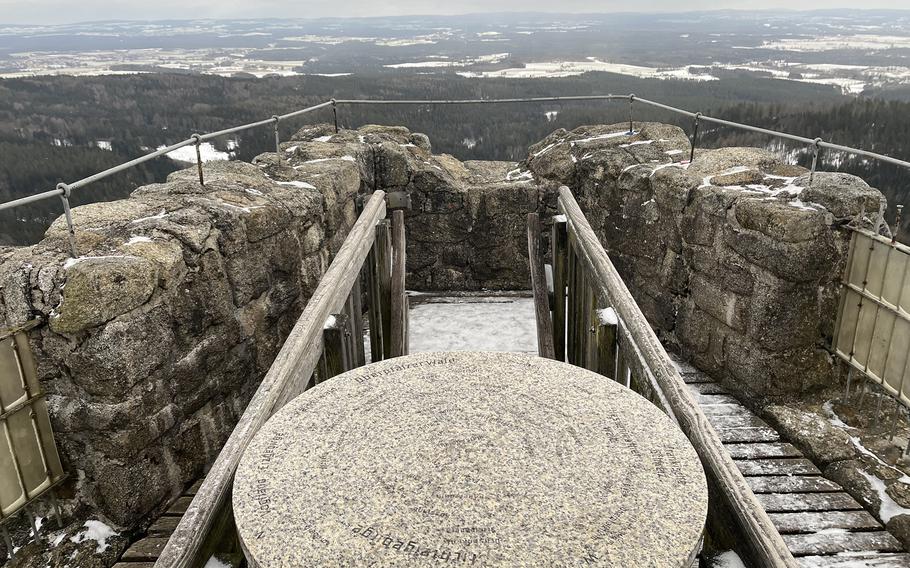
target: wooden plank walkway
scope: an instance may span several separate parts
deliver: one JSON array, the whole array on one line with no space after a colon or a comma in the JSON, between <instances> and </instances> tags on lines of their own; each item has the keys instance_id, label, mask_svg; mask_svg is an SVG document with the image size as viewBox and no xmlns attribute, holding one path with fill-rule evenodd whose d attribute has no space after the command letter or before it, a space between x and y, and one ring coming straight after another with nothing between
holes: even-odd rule
<instances>
[{"instance_id":1,"label":"wooden plank walkway","mask_svg":"<svg viewBox=\"0 0 910 568\"><path fill-rule=\"evenodd\" d=\"M164 513L150 526L145 536L128 547L113 568L152 568L168 539L175 529L201 484L202 479L198 480L179 497L171 503ZM235 567L240 565L241 558L221 558L224 565Z\"/></svg>"},{"instance_id":2,"label":"wooden plank walkway","mask_svg":"<svg viewBox=\"0 0 910 568\"><path fill-rule=\"evenodd\" d=\"M843 568L863 566L882 568L910 568L910 553L870 514L838 484L823 477L821 471L795 447L782 439L776 431L744 406L719 384L671 354L691 392L719 434L724 444L796 558L806 568Z\"/></svg>"}]
</instances>

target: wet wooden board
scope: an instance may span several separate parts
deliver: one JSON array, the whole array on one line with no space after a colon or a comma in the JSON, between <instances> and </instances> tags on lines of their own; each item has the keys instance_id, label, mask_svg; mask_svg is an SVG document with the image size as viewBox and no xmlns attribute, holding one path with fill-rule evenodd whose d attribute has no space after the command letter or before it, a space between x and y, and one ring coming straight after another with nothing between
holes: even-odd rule
<instances>
[{"instance_id":1,"label":"wet wooden board","mask_svg":"<svg viewBox=\"0 0 910 568\"><path fill-rule=\"evenodd\" d=\"M820 476L822 472L809 460L800 456L800 458L770 458L747 460L738 460L736 463L742 473L747 476L760 476L783 475L791 476L804 475Z\"/></svg>"},{"instance_id":2,"label":"wet wooden board","mask_svg":"<svg viewBox=\"0 0 910 568\"><path fill-rule=\"evenodd\" d=\"M701 383L691 383L687 385L690 391L702 394L718 394L729 395L730 393L720 385L714 382L705 382Z\"/></svg>"},{"instance_id":3,"label":"wet wooden board","mask_svg":"<svg viewBox=\"0 0 910 568\"><path fill-rule=\"evenodd\" d=\"M778 433L769 427L765 426L760 427L738 428L715 428L721 440L724 444L733 443L756 442L775 442L780 441L780 437Z\"/></svg>"},{"instance_id":4,"label":"wet wooden board","mask_svg":"<svg viewBox=\"0 0 910 568\"><path fill-rule=\"evenodd\" d=\"M187 508L201 483L201 479L186 490L183 495L177 498L159 518L155 520L146 532L146 536L130 545L113 568L151 568L154 564Z\"/></svg>"},{"instance_id":5,"label":"wet wooden board","mask_svg":"<svg viewBox=\"0 0 910 568\"><path fill-rule=\"evenodd\" d=\"M805 556L797 559L803 568L855 568L859 567L878 568L910 568L910 553L884 553L874 552L869 554L853 553L843 556Z\"/></svg>"},{"instance_id":6,"label":"wet wooden board","mask_svg":"<svg viewBox=\"0 0 910 568\"><path fill-rule=\"evenodd\" d=\"M166 511L165 515L178 516L182 516L186 511L193 498L192 496L185 495L178 498Z\"/></svg>"},{"instance_id":7,"label":"wet wooden board","mask_svg":"<svg viewBox=\"0 0 910 568\"><path fill-rule=\"evenodd\" d=\"M882 528L879 522L866 511L856 511L791 512L781 513L768 513L775 526L782 534L813 533L835 529L854 531L874 530Z\"/></svg>"},{"instance_id":8,"label":"wet wooden board","mask_svg":"<svg viewBox=\"0 0 910 568\"><path fill-rule=\"evenodd\" d=\"M181 516L162 516L153 523L147 531L149 535L168 535L172 533L179 522Z\"/></svg>"},{"instance_id":9,"label":"wet wooden board","mask_svg":"<svg viewBox=\"0 0 910 568\"><path fill-rule=\"evenodd\" d=\"M731 414L725 415L707 414L708 420L715 429L763 428L770 428L770 426L764 421L751 413L742 413L740 414Z\"/></svg>"},{"instance_id":10,"label":"wet wooden board","mask_svg":"<svg viewBox=\"0 0 910 568\"><path fill-rule=\"evenodd\" d=\"M753 492L758 493L798 493L821 492L839 492L844 491L838 484L825 478L817 476L761 476L746 478Z\"/></svg>"},{"instance_id":11,"label":"wet wooden board","mask_svg":"<svg viewBox=\"0 0 910 568\"><path fill-rule=\"evenodd\" d=\"M835 511L862 510L862 506L851 496L843 491L834 493L772 493L756 494L759 500L768 513L774 513L808 511Z\"/></svg>"},{"instance_id":12,"label":"wet wooden board","mask_svg":"<svg viewBox=\"0 0 910 568\"><path fill-rule=\"evenodd\" d=\"M897 540L889 533L882 530L869 532L818 533L783 535L784 539L794 556L823 555L828 555L846 552L903 552L903 548Z\"/></svg>"},{"instance_id":13,"label":"wet wooden board","mask_svg":"<svg viewBox=\"0 0 910 568\"><path fill-rule=\"evenodd\" d=\"M121 562L149 561L153 561L157 559L167 542L168 537L146 537L132 544L123 554L120 559Z\"/></svg>"},{"instance_id":14,"label":"wet wooden board","mask_svg":"<svg viewBox=\"0 0 910 568\"><path fill-rule=\"evenodd\" d=\"M750 416L753 414L747 408L740 404L730 403L714 403L716 404L704 405L701 406L702 410L706 416L710 417L715 416Z\"/></svg>"},{"instance_id":15,"label":"wet wooden board","mask_svg":"<svg viewBox=\"0 0 910 568\"><path fill-rule=\"evenodd\" d=\"M760 442L756 443L736 443L726 444L725 447L732 457L736 460L742 459L787 458L802 457L802 453L793 445L785 442L773 442L767 443Z\"/></svg>"}]
</instances>

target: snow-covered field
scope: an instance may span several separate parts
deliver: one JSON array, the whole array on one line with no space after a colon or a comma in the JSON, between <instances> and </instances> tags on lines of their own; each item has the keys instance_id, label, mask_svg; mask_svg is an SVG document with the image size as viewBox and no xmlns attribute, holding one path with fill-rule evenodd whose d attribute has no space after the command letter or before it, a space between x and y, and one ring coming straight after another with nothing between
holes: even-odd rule
<instances>
[{"instance_id":1,"label":"snow-covered field","mask_svg":"<svg viewBox=\"0 0 910 568\"><path fill-rule=\"evenodd\" d=\"M409 326L411 352L448 351L467 351L471 350L519 352L537 354L536 328L533 297L495 296L423 297L418 295L412 298Z\"/></svg>"},{"instance_id":2,"label":"snow-covered field","mask_svg":"<svg viewBox=\"0 0 910 568\"><path fill-rule=\"evenodd\" d=\"M565 77L595 71L615 73L634 76L642 78L675 79L683 79L703 81L715 80L718 78L707 74L691 73L688 67L670 68L657 68L607 62L594 57L589 57L584 61L568 61L534 62L527 63L524 67L518 67L492 71L476 72L467 71L457 73L465 77L500 78L520 78Z\"/></svg>"}]
</instances>

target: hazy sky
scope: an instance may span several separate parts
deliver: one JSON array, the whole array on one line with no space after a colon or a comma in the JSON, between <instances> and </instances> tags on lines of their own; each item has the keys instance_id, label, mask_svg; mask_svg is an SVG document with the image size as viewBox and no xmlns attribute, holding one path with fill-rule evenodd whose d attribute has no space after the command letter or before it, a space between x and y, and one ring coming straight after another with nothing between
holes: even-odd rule
<instances>
[{"instance_id":1,"label":"hazy sky","mask_svg":"<svg viewBox=\"0 0 910 568\"><path fill-rule=\"evenodd\" d=\"M855 0L803 0L795 4L792 0L692 0L685 2L674 0L640 0L636 2L608 0L452 0L434 2L423 0L337 0L333 1L279 0L0 0L0 23L42 24L114 19L164 19L278 17L362 17L419 14L451 14L522 11L595 12L630 11L638 12L661 11L685 11L723 9L750 9L797 8L802 10L844 8L871 8L900 9L908 7L907 0L865 0L860 7Z\"/></svg>"}]
</instances>

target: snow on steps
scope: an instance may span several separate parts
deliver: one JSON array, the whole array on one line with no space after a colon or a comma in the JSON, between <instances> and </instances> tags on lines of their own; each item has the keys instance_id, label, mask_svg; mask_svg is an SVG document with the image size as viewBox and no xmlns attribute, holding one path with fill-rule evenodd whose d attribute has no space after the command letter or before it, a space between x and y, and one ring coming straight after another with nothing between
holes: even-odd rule
<instances>
[{"instance_id":1,"label":"snow on steps","mask_svg":"<svg viewBox=\"0 0 910 568\"><path fill-rule=\"evenodd\" d=\"M910 567L910 556L890 533L838 484L823 477L817 467L794 446L782 440L777 432L743 405L724 388L699 371L671 354L684 380L736 463L795 557L806 568ZM730 566L728 557L721 555L707 563L716 568Z\"/></svg>"}]
</instances>

